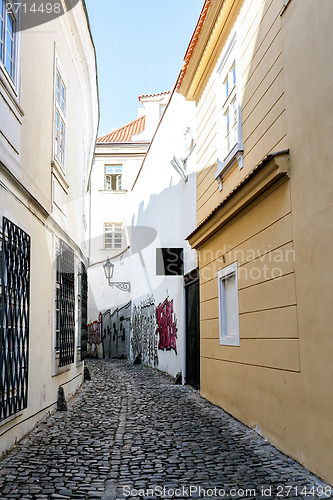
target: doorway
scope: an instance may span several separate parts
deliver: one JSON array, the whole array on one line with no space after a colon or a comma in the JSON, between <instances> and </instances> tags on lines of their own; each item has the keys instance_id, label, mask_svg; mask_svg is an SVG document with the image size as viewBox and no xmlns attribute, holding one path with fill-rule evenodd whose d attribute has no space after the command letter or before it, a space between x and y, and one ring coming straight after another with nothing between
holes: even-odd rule
<instances>
[{"instance_id":1,"label":"doorway","mask_svg":"<svg viewBox=\"0 0 333 500\"><path fill-rule=\"evenodd\" d=\"M189 273L184 277L185 281L185 293L186 327L186 383L197 389L200 389L200 312L199 289L199 272L197 268Z\"/></svg>"}]
</instances>

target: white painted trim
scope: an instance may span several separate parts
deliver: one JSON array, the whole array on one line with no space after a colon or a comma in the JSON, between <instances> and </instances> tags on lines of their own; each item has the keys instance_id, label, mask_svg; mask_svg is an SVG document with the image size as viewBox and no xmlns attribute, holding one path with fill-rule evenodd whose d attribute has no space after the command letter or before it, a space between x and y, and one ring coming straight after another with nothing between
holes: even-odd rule
<instances>
[{"instance_id":1,"label":"white painted trim","mask_svg":"<svg viewBox=\"0 0 333 500\"><path fill-rule=\"evenodd\" d=\"M57 50L56 44L54 44L54 65L53 100L53 126L52 149L52 161L56 164L58 168L62 173L66 180L66 168L67 154L68 132L68 124L69 120L68 113L69 105L68 107L69 91L69 83L64 71L59 54ZM64 160L62 165L56 154L55 145L55 135L56 111L57 107L56 100L56 95L57 73L59 72L65 86L66 93L65 96L65 110L63 113L61 110L61 117L63 117L65 126L65 137Z\"/></svg>"},{"instance_id":2,"label":"white painted trim","mask_svg":"<svg viewBox=\"0 0 333 500\"><path fill-rule=\"evenodd\" d=\"M241 64L241 59L239 54L239 50L237 32L237 26L235 26L227 41L218 63L215 73L215 91L217 99L217 169L215 177L219 185L220 192L223 188L223 178L238 161L239 169L243 169L243 157L244 147L242 139L241 105L240 100L241 90L240 86ZM221 115L223 108L228 100L230 103L232 93L236 94L237 112L237 142L227 154L222 156L223 149L220 145L220 142L224 142L224 128L221 123L223 118ZM236 84L234 88L230 93L227 100L222 97L222 85L225 76L227 63L230 64L232 58L235 60L236 70Z\"/></svg>"},{"instance_id":3,"label":"white painted trim","mask_svg":"<svg viewBox=\"0 0 333 500\"><path fill-rule=\"evenodd\" d=\"M238 292L238 266L237 261L222 269L218 273L218 292L219 326L219 341L220 345L231 346L240 346L239 332L239 315ZM226 335L224 331L222 310L225 299L224 298L222 283L223 280L231 275L235 275L236 293L236 308L235 315L237 315L237 329L234 335Z\"/></svg>"}]
</instances>

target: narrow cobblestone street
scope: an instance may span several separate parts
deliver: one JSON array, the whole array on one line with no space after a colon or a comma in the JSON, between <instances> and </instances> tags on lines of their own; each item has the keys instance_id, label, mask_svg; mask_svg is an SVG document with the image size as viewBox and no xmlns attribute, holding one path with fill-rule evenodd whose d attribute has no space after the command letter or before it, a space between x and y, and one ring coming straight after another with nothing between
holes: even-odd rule
<instances>
[{"instance_id":1,"label":"narrow cobblestone street","mask_svg":"<svg viewBox=\"0 0 333 500\"><path fill-rule=\"evenodd\" d=\"M108 499L141 497L196 498L202 497L211 498L309 498L314 497L331 498L330 488L294 461L280 453L254 432L202 398L189 387L175 385L171 378L155 370L133 365L126 361L101 361L88 361L92 380L85 383L68 405L68 412L58 412L43 421L8 455L0 462L0 498L30 499L55 498L91 499L98 498Z\"/></svg>"}]
</instances>

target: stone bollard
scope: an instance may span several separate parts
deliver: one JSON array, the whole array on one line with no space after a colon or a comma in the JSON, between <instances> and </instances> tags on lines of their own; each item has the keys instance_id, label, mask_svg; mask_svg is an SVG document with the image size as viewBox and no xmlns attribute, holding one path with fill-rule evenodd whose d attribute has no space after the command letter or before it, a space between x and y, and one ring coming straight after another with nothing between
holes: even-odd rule
<instances>
[{"instance_id":1,"label":"stone bollard","mask_svg":"<svg viewBox=\"0 0 333 500\"><path fill-rule=\"evenodd\" d=\"M141 363L141 353L139 353L136 357L133 363L133 365L140 365Z\"/></svg>"},{"instance_id":2,"label":"stone bollard","mask_svg":"<svg viewBox=\"0 0 333 500\"><path fill-rule=\"evenodd\" d=\"M84 369L84 381L91 381L91 377L89 369L85 364Z\"/></svg>"},{"instance_id":3,"label":"stone bollard","mask_svg":"<svg viewBox=\"0 0 333 500\"><path fill-rule=\"evenodd\" d=\"M63 387L61 386L60 385L58 390L57 407L57 411L67 411L68 409Z\"/></svg>"}]
</instances>

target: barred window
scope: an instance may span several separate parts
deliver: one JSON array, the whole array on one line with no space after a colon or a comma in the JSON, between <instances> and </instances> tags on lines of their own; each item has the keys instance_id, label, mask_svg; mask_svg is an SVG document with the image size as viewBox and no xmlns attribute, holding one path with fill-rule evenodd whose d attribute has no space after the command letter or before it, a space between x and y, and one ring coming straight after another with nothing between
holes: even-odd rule
<instances>
[{"instance_id":1,"label":"barred window","mask_svg":"<svg viewBox=\"0 0 333 500\"><path fill-rule=\"evenodd\" d=\"M0 295L1 306L0 311L0 420L7 418L17 413L27 407L28 385L29 330L30 284L30 236L3 216L3 229L1 250Z\"/></svg>"},{"instance_id":2,"label":"barred window","mask_svg":"<svg viewBox=\"0 0 333 500\"><path fill-rule=\"evenodd\" d=\"M74 270L74 252L64 241L59 240L58 244L56 262L57 267L56 270L56 352L59 353L59 367L65 366L74 362L75 336L75 293Z\"/></svg>"}]
</instances>

